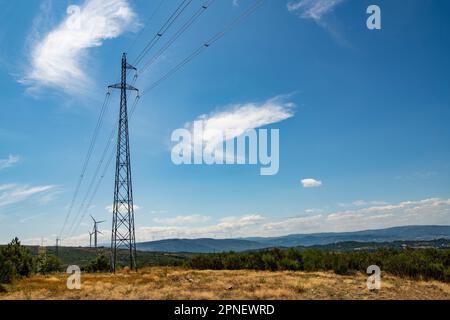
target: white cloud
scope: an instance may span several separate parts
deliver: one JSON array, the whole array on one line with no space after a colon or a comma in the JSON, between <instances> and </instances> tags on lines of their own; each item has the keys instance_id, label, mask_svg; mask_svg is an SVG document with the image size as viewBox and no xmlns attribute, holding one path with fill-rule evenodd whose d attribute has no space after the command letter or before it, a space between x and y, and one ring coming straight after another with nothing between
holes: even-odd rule
<instances>
[{"instance_id":1,"label":"white cloud","mask_svg":"<svg viewBox=\"0 0 450 320\"><path fill-rule=\"evenodd\" d=\"M0 185L0 207L2 207L24 201L34 196L39 195L44 195L55 188L55 186L37 186L33 187L13 184L9 184L7 185Z\"/></svg>"},{"instance_id":2,"label":"white cloud","mask_svg":"<svg viewBox=\"0 0 450 320\"><path fill-rule=\"evenodd\" d=\"M128 205L126 204L122 204L120 205L119 206L119 210L122 211L122 210L127 211L128 207ZM106 205L105 210L106 210L111 213L113 213L113 206L111 205L107 206ZM133 207L134 211L137 211L141 209L139 205L134 204Z\"/></svg>"},{"instance_id":3,"label":"white cloud","mask_svg":"<svg viewBox=\"0 0 450 320\"><path fill-rule=\"evenodd\" d=\"M47 215L47 213L43 214L39 214L26 217L20 219L19 222L19 223L24 224L29 223L31 221L37 220L37 219Z\"/></svg>"},{"instance_id":4,"label":"white cloud","mask_svg":"<svg viewBox=\"0 0 450 320\"><path fill-rule=\"evenodd\" d=\"M195 122L201 122L203 126L203 137L192 136L198 141L202 141L206 151L211 151L215 149L217 145L223 142L223 136L226 132L226 139L231 140L240 136L249 130L256 129L268 125L280 122L294 116L293 108L294 104L290 102L286 102L284 96L278 96L261 103L253 103L237 104L226 107L223 111L215 112L208 115L201 115L196 121L186 124L185 127L195 134L193 127Z\"/></svg>"},{"instance_id":5,"label":"white cloud","mask_svg":"<svg viewBox=\"0 0 450 320\"><path fill-rule=\"evenodd\" d=\"M208 225L197 226L186 224L154 226L150 227L142 226L136 228L136 237L139 242L154 240L174 238L201 238L206 237L219 238L260 236L267 237L301 233L330 232L343 232L385 228L396 226L413 225L448 225L450 220L450 199L431 198L427 199L401 202L394 204L380 205L364 208L326 213L307 214L286 218L270 219L260 214L254 214L237 217L236 216L223 218L216 222ZM87 233L65 240L65 244L78 245L86 245L90 242ZM101 230L104 234L100 241L108 243L110 236L110 230Z\"/></svg>"},{"instance_id":6,"label":"white cloud","mask_svg":"<svg viewBox=\"0 0 450 320\"><path fill-rule=\"evenodd\" d=\"M268 237L299 233L332 232L346 232L406 225L423 225L427 224L448 225L450 220L450 199L431 198L422 200L400 202L395 204L377 205L364 208L326 213L319 213L305 214L288 218L270 219L259 214L250 215L239 217L229 217L221 219L215 224L200 227L184 226L172 226L144 227L140 229L139 234L141 239L151 240L155 235L157 240L182 236L188 238L214 237L218 238L260 236Z\"/></svg>"},{"instance_id":7,"label":"white cloud","mask_svg":"<svg viewBox=\"0 0 450 320\"><path fill-rule=\"evenodd\" d=\"M301 0L294 2L289 2L287 5L288 11L299 15L300 17L317 21L321 20L322 17L333 10L337 6L345 0Z\"/></svg>"},{"instance_id":8,"label":"white cloud","mask_svg":"<svg viewBox=\"0 0 450 320\"><path fill-rule=\"evenodd\" d=\"M346 0L304 0L298 1L288 3L287 5L288 11L298 16L303 19L311 19L319 26L328 32L337 43L344 46L351 47L351 43L346 38L342 32L340 24L335 21L330 21L330 19L326 19L327 14L333 11L337 6Z\"/></svg>"},{"instance_id":9,"label":"white cloud","mask_svg":"<svg viewBox=\"0 0 450 320\"><path fill-rule=\"evenodd\" d=\"M269 230L273 230L278 233L282 230L291 230L293 226L297 226L301 225L304 230L308 230L319 225L323 219L323 215L314 215L312 216L304 216L294 217L279 221L273 222L268 223L263 226L264 229Z\"/></svg>"},{"instance_id":10,"label":"white cloud","mask_svg":"<svg viewBox=\"0 0 450 320\"><path fill-rule=\"evenodd\" d=\"M0 159L0 170L2 170L11 167L16 164L21 160L21 157L16 155L17 156L12 155L8 155L10 156L6 159Z\"/></svg>"},{"instance_id":11,"label":"white cloud","mask_svg":"<svg viewBox=\"0 0 450 320\"><path fill-rule=\"evenodd\" d=\"M379 205L351 210L334 212L326 214L304 215L272 221L264 224L262 230L255 230L256 233L262 236L276 236L297 233L330 232L343 232L385 228L396 226L411 225L448 225L450 221L450 199L431 198L422 200L401 202L396 204L383 205Z\"/></svg>"},{"instance_id":12,"label":"white cloud","mask_svg":"<svg viewBox=\"0 0 450 320\"><path fill-rule=\"evenodd\" d=\"M338 203L338 206L341 207L357 207L370 206L383 205L387 204L386 202L382 201L371 201L361 200L357 200L350 203Z\"/></svg>"},{"instance_id":13,"label":"white cloud","mask_svg":"<svg viewBox=\"0 0 450 320\"><path fill-rule=\"evenodd\" d=\"M100 47L105 40L116 38L125 32L134 28L136 15L130 6L127 0L86 0L82 6L68 6L67 15L61 23L40 39L36 39L30 53L30 60L31 68L21 81L32 89L37 89L41 87L54 87L59 88L68 93L76 93L87 88L93 82L86 73L86 66L88 62L88 49Z\"/></svg>"},{"instance_id":14,"label":"white cloud","mask_svg":"<svg viewBox=\"0 0 450 320\"><path fill-rule=\"evenodd\" d=\"M308 178L309 179L305 179L301 180L301 184L302 184L304 188L309 188L318 187L322 186L322 181L314 179Z\"/></svg>"},{"instance_id":15,"label":"white cloud","mask_svg":"<svg viewBox=\"0 0 450 320\"><path fill-rule=\"evenodd\" d=\"M179 216L172 218L154 218L153 221L159 224L170 225L180 225L193 224L202 223L206 222L210 220L210 217L206 216L198 215L190 215L188 216Z\"/></svg>"},{"instance_id":16,"label":"white cloud","mask_svg":"<svg viewBox=\"0 0 450 320\"><path fill-rule=\"evenodd\" d=\"M244 236L250 232L256 226L266 219L258 214L252 214L239 217L227 217L219 220L218 224L206 225L208 226L195 227L189 224L177 225L167 225L147 227L144 226L136 227L136 241L141 242L155 240L174 238L199 238L206 237L223 238ZM86 231L85 233L72 237L64 239L64 245L75 246L82 245L87 246L89 243L89 236ZM111 230L101 230L103 234L99 236L99 243L106 243L110 242Z\"/></svg>"},{"instance_id":17,"label":"white cloud","mask_svg":"<svg viewBox=\"0 0 450 320\"><path fill-rule=\"evenodd\" d=\"M338 212L328 215L323 225L329 224L329 228L335 229L339 231L349 229L351 230L365 228L363 229L386 227L399 225L424 224L448 224L450 220L450 199L431 198L417 201L406 201L394 204L379 205L363 208Z\"/></svg>"},{"instance_id":18,"label":"white cloud","mask_svg":"<svg viewBox=\"0 0 450 320\"><path fill-rule=\"evenodd\" d=\"M251 214L253 215L248 215L240 217L230 217L222 218L217 226L224 229L230 228L236 228L245 227L251 225L257 224L263 220L264 220L264 217L258 214Z\"/></svg>"},{"instance_id":19,"label":"white cloud","mask_svg":"<svg viewBox=\"0 0 450 320\"><path fill-rule=\"evenodd\" d=\"M245 236L251 234L256 227L262 223L265 219L261 214L252 214L238 217L235 216L222 218L215 224L198 227L182 225L170 225L151 227L142 227L138 228L136 237L143 241L147 241L153 239L163 239L183 237L184 238L201 238L205 237L216 238L225 238Z\"/></svg>"}]
</instances>

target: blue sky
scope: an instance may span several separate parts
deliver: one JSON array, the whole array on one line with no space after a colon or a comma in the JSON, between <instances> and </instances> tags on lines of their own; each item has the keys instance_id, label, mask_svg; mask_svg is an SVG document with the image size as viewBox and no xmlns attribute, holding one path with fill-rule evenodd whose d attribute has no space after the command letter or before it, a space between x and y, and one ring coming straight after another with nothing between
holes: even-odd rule
<instances>
[{"instance_id":1,"label":"blue sky","mask_svg":"<svg viewBox=\"0 0 450 320\"><path fill-rule=\"evenodd\" d=\"M393 1L319 0L267 1L251 16L161 85L142 97L130 126L137 237L138 241L175 237L234 237L326 231L345 231L413 224L450 224L450 132L449 21L447 15L450 4L444 1ZM164 1L151 20L159 1L130 0L42 1L0 1L0 90L2 115L0 119L0 242L6 242L17 235L27 243L39 243L41 238L51 245L63 224L108 85L118 81L121 52L128 51L131 62L181 1ZM241 119L251 127L254 108L266 116L265 128L280 129L280 172L273 176L260 176L258 166L175 166L171 161L171 132L205 115L210 119L232 114L237 110L251 110ZM145 89L251 5L253 1L216 0L184 35L176 41L136 83L141 90ZM113 167L108 171L90 208L79 226L70 234L63 234L65 244L86 244L91 223L89 214L108 222L102 225L107 242L112 215L107 209L113 202ZM69 223L72 224L117 117L119 95L115 91ZM368 30L366 8L372 4L380 5L382 15L382 30ZM83 19L77 32L67 29L68 8L72 5L80 6ZM194 0L167 33L167 40L205 1ZM277 107L290 110L290 115L276 121L266 103L277 97ZM145 62L166 42L162 39L156 48L145 57Z\"/></svg>"}]
</instances>

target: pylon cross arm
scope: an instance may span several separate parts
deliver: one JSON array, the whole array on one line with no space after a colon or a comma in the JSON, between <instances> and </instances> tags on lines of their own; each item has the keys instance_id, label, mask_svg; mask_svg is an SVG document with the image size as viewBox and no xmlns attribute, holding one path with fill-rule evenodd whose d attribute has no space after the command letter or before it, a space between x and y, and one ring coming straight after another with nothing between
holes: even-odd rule
<instances>
[{"instance_id":1,"label":"pylon cross arm","mask_svg":"<svg viewBox=\"0 0 450 320\"><path fill-rule=\"evenodd\" d=\"M128 63L126 63L126 69L135 70L135 71L138 69Z\"/></svg>"},{"instance_id":2,"label":"pylon cross arm","mask_svg":"<svg viewBox=\"0 0 450 320\"><path fill-rule=\"evenodd\" d=\"M134 91L138 92L140 91L136 88L132 86L127 84L124 88L123 88L122 84L116 84L108 86L109 89L124 89L130 91Z\"/></svg>"}]
</instances>

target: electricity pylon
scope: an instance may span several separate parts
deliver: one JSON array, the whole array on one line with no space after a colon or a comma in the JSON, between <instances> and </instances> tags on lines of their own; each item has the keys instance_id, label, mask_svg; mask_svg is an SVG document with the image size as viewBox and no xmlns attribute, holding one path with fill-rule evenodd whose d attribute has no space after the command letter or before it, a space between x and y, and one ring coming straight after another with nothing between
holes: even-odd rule
<instances>
[{"instance_id":1,"label":"electricity pylon","mask_svg":"<svg viewBox=\"0 0 450 320\"><path fill-rule=\"evenodd\" d=\"M42 256L46 255L46 247L44 245L44 240L45 239L41 238L41 243L38 250L39 251L39 255L43 255Z\"/></svg>"},{"instance_id":2,"label":"electricity pylon","mask_svg":"<svg viewBox=\"0 0 450 320\"><path fill-rule=\"evenodd\" d=\"M115 273L117 265L117 250L126 248L129 252L129 268L137 270L136 253L135 228L134 223L134 212L131 171L129 138L127 100L127 91L135 91L139 93L139 90L127 84L127 74L128 70L138 71L136 68L127 63L127 58L126 53L123 53L121 67L121 83L109 86L109 88L121 90L117 145L115 183L113 209L112 237L111 238L111 271Z\"/></svg>"},{"instance_id":3,"label":"electricity pylon","mask_svg":"<svg viewBox=\"0 0 450 320\"><path fill-rule=\"evenodd\" d=\"M98 230L98 225L105 222L106 221L96 221L92 215L91 216L91 217L94 223L93 233L94 235L94 240L95 248L99 247L98 246L98 233L102 234L103 233Z\"/></svg>"}]
</instances>

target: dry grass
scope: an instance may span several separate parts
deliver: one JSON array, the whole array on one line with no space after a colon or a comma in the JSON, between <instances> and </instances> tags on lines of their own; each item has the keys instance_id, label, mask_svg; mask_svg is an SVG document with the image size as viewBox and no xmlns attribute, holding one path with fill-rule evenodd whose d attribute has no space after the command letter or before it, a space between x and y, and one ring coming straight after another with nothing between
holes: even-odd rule
<instances>
[{"instance_id":1,"label":"dry grass","mask_svg":"<svg viewBox=\"0 0 450 320\"><path fill-rule=\"evenodd\" d=\"M0 299L9 299L20 300L29 299L36 300L57 299L122 300L126 299L161 300L173 300L177 299L198 300L257 299L267 300L274 299L289 299L293 300L314 299L440 299L450 300L450 284L433 281L428 282L403 279L387 275L383 275L381 291L371 293L366 286L366 276L362 274L351 276L339 276L332 273L318 272L314 273L292 272L223 271L197 271L174 268L147 268L138 273L128 272L121 272L115 275L105 274L82 274L82 289L71 291L66 288L67 275L63 274L48 276L37 276L19 281L7 287L8 293L0 295Z\"/></svg>"}]
</instances>

